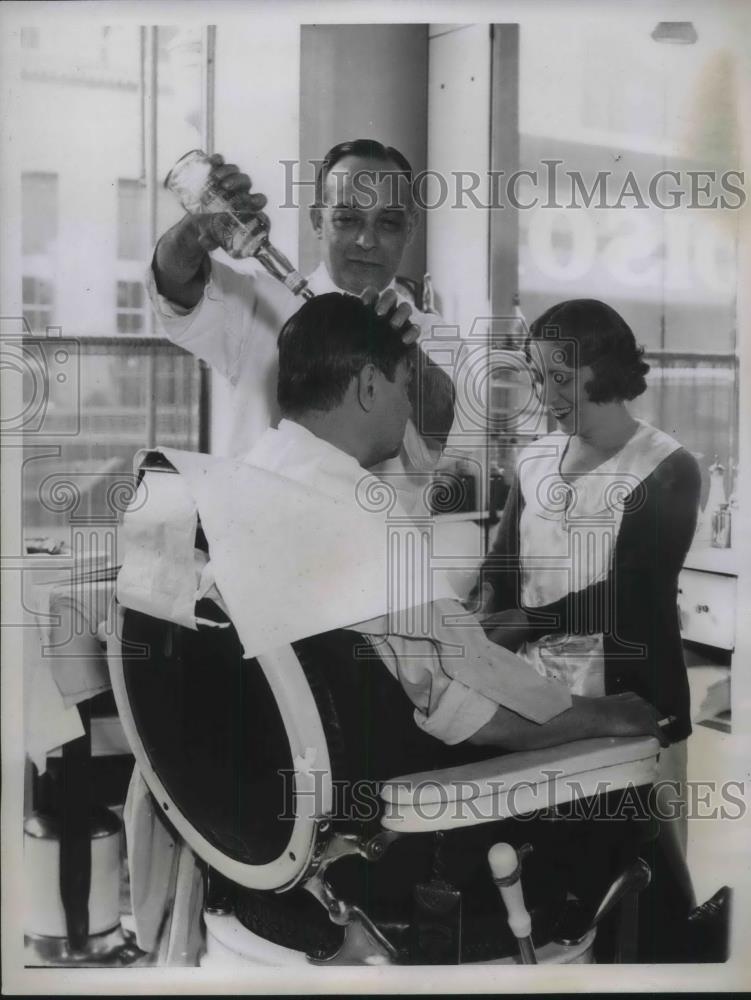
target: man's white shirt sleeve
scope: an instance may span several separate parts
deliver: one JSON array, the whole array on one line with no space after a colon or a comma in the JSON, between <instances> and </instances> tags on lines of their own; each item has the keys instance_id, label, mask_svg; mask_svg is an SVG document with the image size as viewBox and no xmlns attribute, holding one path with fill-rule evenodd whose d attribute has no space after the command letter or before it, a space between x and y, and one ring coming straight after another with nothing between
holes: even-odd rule
<instances>
[{"instance_id":1,"label":"man's white shirt sleeve","mask_svg":"<svg viewBox=\"0 0 751 1000\"><path fill-rule=\"evenodd\" d=\"M496 702L448 675L443 669L438 652L432 640L407 638L402 636L390 634L384 637L371 637L371 641L382 660L415 706L414 719L417 725L430 735L449 745L453 745L469 739L493 717L499 707Z\"/></svg>"},{"instance_id":2,"label":"man's white shirt sleeve","mask_svg":"<svg viewBox=\"0 0 751 1000\"><path fill-rule=\"evenodd\" d=\"M166 335L170 340L206 362L235 384L240 376L244 352L251 342L256 306L255 277L238 271L207 257L204 263L205 288L201 299L195 307L187 309L169 300L158 291L152 268L147 269L146 287L157 318Z\"/></svg>"},{"instance_id":3,"label":"man's white shirt sleeve","mask_svg":"<svg viewBox=\"0 0 751 1000\"><path fill-rule=\"evenodd\" d=\"M469 739L491 720L499 707L495 702L458 681L452 679L443 692L436 706L429 715L415 708L414 717L416 724L427 733L449 745L455 745Z\"/></svg>"}]
</instances>

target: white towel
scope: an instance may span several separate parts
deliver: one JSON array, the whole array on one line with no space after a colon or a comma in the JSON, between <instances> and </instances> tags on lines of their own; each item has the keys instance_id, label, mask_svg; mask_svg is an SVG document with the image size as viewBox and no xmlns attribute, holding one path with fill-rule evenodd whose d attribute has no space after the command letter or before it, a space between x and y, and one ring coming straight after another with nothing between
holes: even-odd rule
<instances>
[{"instance_id":1,"label":"white towel","mask_svg":"<svg viewBox=\"0 0 751 1000\"><path fill-rule=\"evenodd\" d=\"M277 474L245 463L203 454L160 449L181 475L152 472L144 478L136 501L123 520L124 559L116 590L122 605L195 627L193 609L200 578L193 561L196 510L208 541L214 577L248 658L297 640L456 595L444 572L419 572L425 538L410 519L389 519L385 512L367 510ZM146 496L153 481L153 493L167 493L167 503Z\"/></svg>"}]
</instances>

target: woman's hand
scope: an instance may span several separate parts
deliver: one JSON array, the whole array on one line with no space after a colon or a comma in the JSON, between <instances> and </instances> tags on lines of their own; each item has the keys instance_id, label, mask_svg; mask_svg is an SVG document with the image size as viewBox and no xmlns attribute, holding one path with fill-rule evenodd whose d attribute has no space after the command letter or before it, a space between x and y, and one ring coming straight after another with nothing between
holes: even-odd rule
<instances>
[{"instance_id":1,"label":"woman's hand","mask_svg":"<svg viewBox=\"0 0 751 1000\"><path fill-rule=\"evenodd\" d=\"M532 634L528 617L522 609L516 608L493 613L485 616L480 615L480 619L487 636L491 641L512 651L516 651Z\"/></svg>"}]
</instances>

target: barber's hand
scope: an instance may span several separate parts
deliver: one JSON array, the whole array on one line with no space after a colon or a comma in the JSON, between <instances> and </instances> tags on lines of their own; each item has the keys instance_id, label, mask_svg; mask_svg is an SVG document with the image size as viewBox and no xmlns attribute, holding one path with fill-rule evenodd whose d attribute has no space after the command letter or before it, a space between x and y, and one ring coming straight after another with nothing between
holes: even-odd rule
<instances>
[{"instance_id":1,"label":"barber's hand","mask_svg":"<svg viewBox=\"0 0 751 1000\"><path fill-rule=\"evenodd\" d=\"M251 192L251 179L247 174L241 173L236 165L225 163L221 155L215 154L210 157L212 165L210 179L230 201L234 211L243 222L249 223L256 220L264 230L269 228L269 218L262 211L267 202L267 198L263 194ZM232 226L232 217L225 213L187 215L184 221L185 226L203 250L211 251L221 246L230 249L227 245Z\"/></svg>"},{"instance_id":2,"label":"barber's hand","mask_svg":"<svg viewBox=\"0 0 751 1000\"><path fill-rule=\"evenodd\" d=\"M416 342L420 335L420 328L411 321L412 306L405 301L397 305L397 295L394 289L387 289L380 294L374 287L368 287L360 295L361 300L368 306L374 308L377 315L389 318L390 326L401 333L402 340L407 346Z\"/></svg>"},{"instance_id":3,"label":"barber's hand","mask_svg":"<svg viewBox=\"0 0 751 1000\"><path fill-rule=\"evenodd\" d=\"M493 586L487 581L482 583L479 591L475 591L474 596L466 599L462 602L466 611L476 616L481 623L486 619L490 619L492 607L495 601L495 594Z\"/></svg>"},{"instance_id":4,"label":"barber's hand","mask_svg":"<svg viewBox=\"0 0 751 1000\"><path fill-rule=\"evenodd\" d=\"M625 692L620 694L608 696L593 700L594 707L601 713L601 721L604 728L601 735L622 736L651 736L657 738L662 746L668 746L670 741L658 723L660 715L655 707L641 697L631 692Z\"/></svg>"}]
</instances>

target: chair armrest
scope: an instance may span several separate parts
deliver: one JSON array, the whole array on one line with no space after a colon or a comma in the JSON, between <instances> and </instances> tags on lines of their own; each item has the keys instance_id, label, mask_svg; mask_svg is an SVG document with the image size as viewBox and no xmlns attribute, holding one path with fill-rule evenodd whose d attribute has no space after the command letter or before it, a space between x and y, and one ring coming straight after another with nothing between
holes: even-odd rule
<instances>
[{"instance_id":1,"label":"chair armrest","mask_svg":"<svg viewBox=\"0 0 751 1000\"><path fill-rule=\"evenodd\" d=\"M606 737L576 741L555 747L509 754L465 765L395 777L382 785L380 793L385 805L381 823L385 829L403 832L428 832L501 820L598 794L651 783L656 779L660 746L654 737Z\"/></svg>"}]
</instances>

